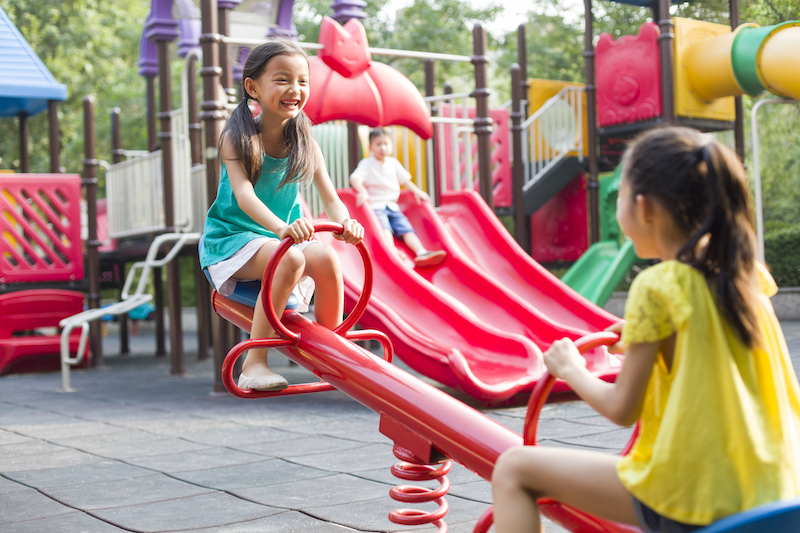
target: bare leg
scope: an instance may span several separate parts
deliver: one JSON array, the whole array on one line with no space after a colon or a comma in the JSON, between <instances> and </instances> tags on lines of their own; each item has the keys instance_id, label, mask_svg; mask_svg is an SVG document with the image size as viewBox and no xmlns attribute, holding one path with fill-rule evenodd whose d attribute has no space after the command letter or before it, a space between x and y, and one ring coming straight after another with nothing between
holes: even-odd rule
<instances>
[{"instance_id":1,"label":"bare leg","mask_svg":"<svg viewBox=\"0 0 800 533\"><path fill-rule=\"evenodd\" d=\"M549 497L599 517L629 524L637 524L631 496L619 480L616 470L620 457L596 452L535 446L513 447L501 455L495 466L492 477L495 528L497 533L507 533L541 531L537 498Z\"/></svg>"},{"instance_id":2,"label":"bare leg","mask_svg":"<svg viewBox=\"0 0 800 533\"><path fill-rule=\"evenodd\" d=\"M419 256L423 254L427 251L416 234L414 232L410 232L403 235L402 238L405 244L414 252L415 256Z\"/></svg>"},{"instance_id":3,"label":"bare leg","mask_svg":"<svg viewBox=\"0 0 800 533\"><path fill-rule=\"evenodd\" d=\"M294 248L290 248L280 262L275 273L272 292L273 302L273 307L278 317L282 316L293 288L303 274L305 263L304 255ZM235 275L236 279L261 279L267 264L270 258L281 242L276 240L264 244L258 251ZM249 377L264 377L274 374L268 367L268 349L263 348L249 350L243 363L242 372ZM275 332L267 319L263 309L262 300L262 293L260 293L254 311L253 322L250 339L275 337Z\"/></svg>"},{"instance_id":4,"label":"bare leg","mask_svg":"<svg viewBox=\"0 0 800 533\"><path fill-rule=\"evenodd\" d=\"M305 258L305 274L310 276L315 282L315 315L318 323L332 330L342 322L343 312L343 285L341 268L338 257L331 247L319 242L314 242L303 250Z\"/></svg>"}]
</instances>

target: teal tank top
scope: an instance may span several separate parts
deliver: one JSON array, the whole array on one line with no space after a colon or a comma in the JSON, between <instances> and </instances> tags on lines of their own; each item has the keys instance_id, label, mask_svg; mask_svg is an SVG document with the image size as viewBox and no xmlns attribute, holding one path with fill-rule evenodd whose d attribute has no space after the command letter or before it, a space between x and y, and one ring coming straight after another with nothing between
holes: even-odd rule
<instances>
[{"instance_id":1,"label":"teal tank top","mask_svg":"<svg viewBox=\"0 0 800 533\"><path fill-rule=\"evenodd\" d=\"M229 179L226 165L222 162L219 186L216 199L208 211L203 233L203 247L200 258L202 268L206 268L230 257L254 238L263 237L279 238L278 236L257 223L241 210L235 197ZM276 159L264 154L262 173L254 189L256 195L276 216L288 224L303 216L298 182L292 182L279 189L279 185L285 174L285 170L281 170L287 159Z\"/></svg>"}]
</instances>

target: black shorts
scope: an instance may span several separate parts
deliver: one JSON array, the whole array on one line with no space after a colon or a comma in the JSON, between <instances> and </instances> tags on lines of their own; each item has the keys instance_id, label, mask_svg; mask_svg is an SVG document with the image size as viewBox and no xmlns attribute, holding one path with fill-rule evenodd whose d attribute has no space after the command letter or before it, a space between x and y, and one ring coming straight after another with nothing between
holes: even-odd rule
<instances>
[{"instance_id":1,"label":"black shorts","mask_svg":"<svg viewBox=\"0 0 800 533\"><path fill-rule=\"evenodd\" d=\"M695 525L687 524L675 521L659 514L634 497L633 500L634 509L638 520L642 528L649 533L685 533L699 530L708 526Z\"/></svg>"}]
</instances>

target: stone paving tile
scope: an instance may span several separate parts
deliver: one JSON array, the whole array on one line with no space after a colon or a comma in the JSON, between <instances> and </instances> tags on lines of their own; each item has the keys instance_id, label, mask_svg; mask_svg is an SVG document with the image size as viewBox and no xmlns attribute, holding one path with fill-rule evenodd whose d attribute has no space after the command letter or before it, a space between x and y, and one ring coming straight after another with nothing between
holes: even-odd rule
<instances>
[{"instance_id":1,"label":"stone paving tile","mask_svg":"<svg viewBox=\"0 0 800 533\"><path fill-rule=\"evenodd\" d=\"M6 478L0 475L0 494L4 494L14 492L29 490L29 488L21 484Z\"/></svg>"},{"instance_id":2,"label":"stone paving tile","mask_svg":"<svg viewBox=\"0 0 800 533\"><path fill-rule=\"evenodd\" d=\"M369 445L363 442L322 435L307 436L303 435L289 439L264 443L242 445L234 444L230 445L231 448L265 456L287 458L333 452L340 453L344 451L363 447Z\"/></svg>"},{"instance_id":3,"label":"stone paving tile","mask_svg":"<svg viewBox=\"0 0 800 533\"><path fill-rule=\"evenodd\" d=\"M212 490L180 481L159 473L144 477L86 484L54 487L47 487L38 489L44 494L70 507L88 511L99 509L135 505L208 493Z\"/></svg>"},{"instance_id":4,"label":"stone paving tile","mask_svg":"<svg viewBox=\"0 0 800 533\"><path fill-rule=\"evenodd\" d=\"M8 524L3 524L2 529L3 533L39 533L46 532L69 533L113 533L127 531L81 512L70 510L70 513L52 517L29 520Z\"/></svg>"},{"instance_id":5,"label":"stone paving tile","mask_svg":"<svg viewBox=\"0 0 800 533\"><path fill-rule=\"evenodd\" d=\"M94 435L67 437L59 437L47 439L57 444L82 450L90 453L94 453L107 447L125 444L133 444L156 440L161 438L160 436L134 429L118 428L113 432L105 433Z\"/></svg>"},{"instance_id":6,"label":"stone paving tile","mask_svg":"<svg viewBox=\"0 0 800 533\"><path fill-rule=\"evenodd\" d=\"M387 496L391 487L385 484L367 480L346 474L340 474L312 480L294 481L263 487L231 490L230 493L248 500L266 505L288 509L299 510L314 507L343 504L350 502L374 499Z\"/></svg>"},{"instance_id":7,"label":"stone paving tile","mask_svg":"<svg viewBox=\"0 0 800 533\"><path fill-rule=\"evenodd\" d=\"M283 511L283 512L261 519L223 526L218 528L201 529L191 530L186 533L308 533L339 533L352 532L352 529L325 521L294 511Z\"/></svg>"},{"instance_id":8,"label":"stone paving tile","mask_svg":"<svg viewBox=\"0 0 800 533\"><path fill-rule=\"evenodd\" d=\"M0 457L9 458L22 456L46 454L70 450L64 447L39 440L32 440L30 441L0 446Z\"/></svg>"},{"instance_id":9,"label":"stone paving tile","mask_svg":"<svg viewBox=\"0 0 800 533\"><path fill-rule=\"evenodd\" d=\"M387 444L368 444L368 445L349 450L345 454L336 452L318 454L291 458L292 462L315 468L332 472L352 473L375 469L384 465L387 469L397 461L392 451L392 446Z\"/></svg>"},{"instance_id":10,"label":"stone paving tile","mask_svg":"<svg viewBox=\"0 0 800 533\"><path fill-rule=\"evenodd\" d=\"M73 512L73 510L41 494L34 490L28 489L28 490L12 492L4 494L0 494L0 526L6 524L35 519L51 517Z\"/></svg>"},{"instance_id":11,"label":"stone paving tile","mask_svg":"<svg viewBox=\"0 0 800 533\"><path fill-rule=\"evenodd\" d=\"M619 453L625 446L630 438L634 428L620 428L615 430L593 434L588 436L569 438L550 439L541 441L543 444L549 441L572 446L576 446L601 451L609 451L615 453Z\"/></svg>"},{"instance_id":12,"label":"stone paving tile","mask_svg":"<svg viewBox=\"0 0 800 533\"><path fill-rule=\"evenodd\" d=\"M70 418L58 414L16 405L9 405L6 403L0 409L0 427L7 430L14 430L15 426L28 426L36 424L44 425L62 422Z\"/></svg>"},{"instance_id":13,"label":"stone paving tile","mask_svg":"<svg viewBox=\"0 0 800 533\"><path fill-rule=\"evenodd\" d=\"M3 472L6 477L32 487L38 488L83 485L93 483L118 480L134 479L154 475L151 471L114 461L103 460L99 462L74 466L65 466L35 470L12 472Z\"/></svg>"},{"instance_id":14,"label":"stone paving tile","mask_svg":"<svg viewBox=\"0 0 800 533\"><path fill-rule=\"evenodd\" d=\"M156 471L167 473L173 473L195 471L201 468L206 469L245 464L263 461L264 456L227 448L213 447L206 448L176 453L143 456L126 459L127 463Z\"/></svg>"},{"instance_id":15,"label":"stone paving tile","mask_svg":"<svg viewBox=\"0 0 800 533\"><path fill-rule=\"evenodd\" d=\"M64 466L81 468L103 460L99 457L70 449L63 449L63 451L42 454L30 455L6 456L0 454L0 472L11 478L15 478L20 473L27 471L34 471Z\"/></svg>"},{"instance_id":16,"label":"stone paving tile","mask_svg":"<svg viewBox=\"0 0 800 533\"><path fill-rule=\"evenodd\" d=\"M207 445L192 442L176 438L164 438L154 435L152 439L134 443L129 443L113 444L102 446L87 446L83 448L92 453L103 457L124 460L148 456L175 453L191 452L208 448Z\"/></svg>"},{"instance_id":17,"label":"stone paving tile","mask_svg":"<svg viewBox=\"0 0 800 533\"><path fill-rule=\"evenodd\" d=\"M224 493L214 492L211 493L145 504L94 510L92 514L121 528L149 533L175 531L224 526L266 517L281 512L278 509L242 500Z\"/></svg>"},{"instance_id":18,"label":"stone paving tile","mask_svg":"<svg viewBox=\"0 0 800 533\"><path fill-rule=\"evenodd\" d=\"M14 430L29 437L43 439L48 441L52 441L57 438L68 438L76 436L81 436L83 437L116 432L120 429L106 423L88 422L79 419L71 418L61 423L18 427Z\"/></svg>"},{"instance_id":19,"label":"stone paving tile","mask_svg":"<svg viewBox=\"0 0 800 533\"><path fill-rule=\"evenodd\" d=\"M311 479L330 476L331 472L291 463L281 459L271 459L264 461L241 465L176 473L171 476L200 486L221 490L232 490L250 487L258 487L298 480Z\"/></svg>"},{"instance_id":20,"label":"stone paving tile","mask_svg":"<svg viewBox=\"0 0 800 533\"><path fill-rule=\"evenodd\" d=\"M410 526L393 524L388 518L388 513L393 510L403 508L411 508L416 510L433 511L439 507L431 502L424 504L411 504L395 501L386 494L384 497L371 500L334 505L308 508L303 511L315 517L359 530L392 532L401 531L430 530L430 526ZM448 524L468 521L464 519L459 520L458 517L476 517L468 520L473 523L488 508L487 504L464 499L454 496L448 496L447 500L450 508Z\"/></svg>"},{"instance_id":21,"label":"stone paving tile","mask_svg":"<svg viewBox=\"0 0 800 533\"><path fill-rule=\"evenodd\" d=\"M393 475L390 469L392 465L396 464L400 461L396 459L393 462L387 463L385 467L369 470L354 472L355 476L391 485L396 485L406 483ZM468 483L472 483L482 479L480 476L457 463L453 463L451 470L447 475L453 485ZM431 487L438 486L438 483L434 483Z\"/></svg>"},{"instance_id":22,"label":"stone paving tile","mask_svg":"<svg viewBox=\"0 0 800 533\"><path fill-rule=\"evenodd\" d=\"M298 433L271 427L256 427L221 421L210 427L179 433L182 439L212 446L227 446L241 449L245 446L257 444L265 444L300 437Z\"/></svg>"},{"instance_id":23,"label":"stone paving tile","mask_svg":"<svg viewBox=\"0 0 800 533\"><path fill-rule=\"evenodd\" d=\"M491 506L492 500L492 486L490 482L480 479L479 480L471 483L456 484L452 485L450 490L448 493L461 498L481 502Z\"/></svg>"},{"instance_id":24,"label":"stone paving tile","mask_svg":"<svg viewBox=\"0 0 800 533\"><path fill-rule=\"evenodd\" d=\"M34 439L17 434L18 433L2 430L0 430L0 446L20 443L27 442L32 442Z\"/></svg>"}]
</instances>

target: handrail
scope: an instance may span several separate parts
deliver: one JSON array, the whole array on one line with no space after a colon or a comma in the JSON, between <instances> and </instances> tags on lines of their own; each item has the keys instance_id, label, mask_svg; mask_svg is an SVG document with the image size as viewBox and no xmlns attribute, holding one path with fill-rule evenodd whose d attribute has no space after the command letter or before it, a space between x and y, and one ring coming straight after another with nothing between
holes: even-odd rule
<instances>
[{"instance_id":1,"label":"handrail","mask_svg":"<svg viewBox=\"0 0 800 533\"><path fill-rule=\"evenodd\" d=\"M471 62L473 57L460 55L391 49L368 47L370 54L391 56L396 57L404 57L426 59L435 59L460 62ZM221 42L236 46L257 46L271 40L269 39L250 39L221 36ZM303 48L309 50L321 50L323 45L316 43L298 42L297 44Z\"/></svg>"},{"instance_id":2,"label":"handrail","mask_svg":"<svg viewBox=\"0 0 800 533\"><path fill-rule=\"evenodd\" d=\"M576 153L578 158L582 161L584 148L583 99L584 88L579 86L565 86L557 94L550 98L535 112L522 123L522 158L524 173L524 183L523 190L527 190L560 161L572 153Z\"/></svg>"},{"instance_id":3,"label":"handrail","mask_svg":"<svg viewBox=\"0 0 800 533\"><path fill-rule=\"evenodd\" d=\"M151 300L153 295L145 294L146 282L152 269L162 267L174 259L185 245L199 243L200 233L171 233L157 236L151 244L148 250L145 261L136 262L127 275L121 296L122 300L106 307L88 310L63 319L58 323L62 329L60 341L62 380L62 392L72 392L70 379L70 367L82 361L84 357L89 331L89 323L108 315L122 315ZM74 358L70 356L69 339L72 330L78 327L82 329L77 353ZM175 244L163 259L156 259L159 250L164 244L175 240ZM142 269L136 291L132 296L128 292L138 269Z\"/></svg>"}]
</instances>

